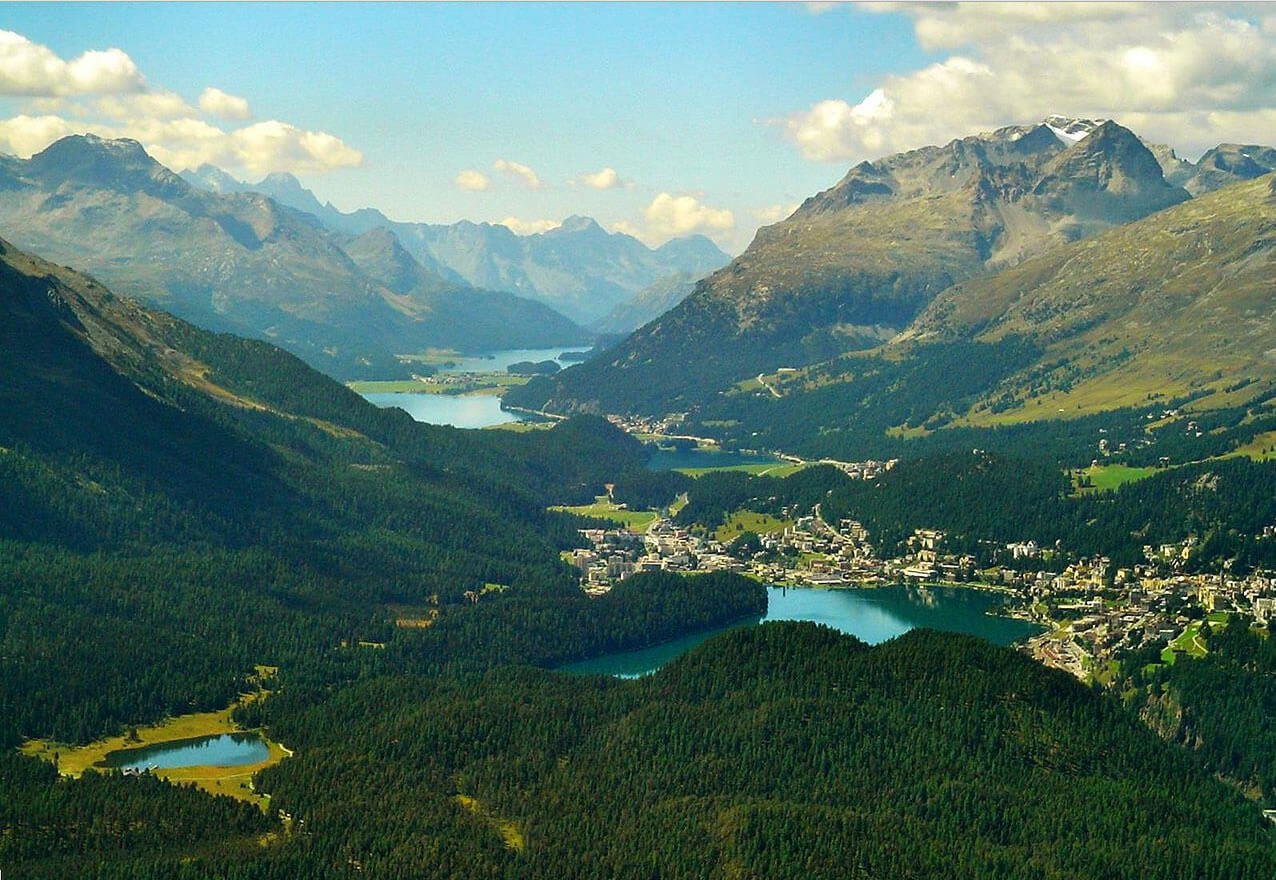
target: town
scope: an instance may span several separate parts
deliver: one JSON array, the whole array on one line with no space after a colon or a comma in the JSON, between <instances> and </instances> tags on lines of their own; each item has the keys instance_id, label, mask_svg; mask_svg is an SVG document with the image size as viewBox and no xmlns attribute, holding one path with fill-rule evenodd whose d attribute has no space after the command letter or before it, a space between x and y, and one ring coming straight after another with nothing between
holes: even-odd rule
<instances>
[{"instance_id":1,"label":"town","mask_svg":"<svg viewBox=\"0 0 1276 880\"><path fill-rule=\"evenodd\" d=\"M1051 570L1059 548L1041 548L1034 541L1004 543L997 548L1004 563L981 569L972 555L949 552L943 531L918 528L909 539L905 556L881 558L862 523L847 519L826 523L818 506L804 513L787 508L771 530L758 534L742 529L732 538L678 525L661 515L642 528L593 528L580 530L589 547L571 551L566 558L581 571L581 587L590 597L605 594L613 584L638 571L669 570L687 573L730 570L776 585L816 588L869 588L905 583L972 588L1002 593L1006 600L998 613L1030 621L1043 629L1020 647L1047 666L1062 669L1083 680L1109 680L1122 656L1134 650L1161 644L1163 660L1172 663L1176 654L1202 655L1201 628L1226 621L1229 612L1251 616L1262 626L1276 614L1276 573L1260 572L1241 577L1214 573L1184 573L1178 569L1190 554L1194 541L1145 547L1143 564L1113 570L1108 557L1085 558ZM890 463L858 463L846 467L862 476L876 473Z\"/></svg>"}]
</instances>

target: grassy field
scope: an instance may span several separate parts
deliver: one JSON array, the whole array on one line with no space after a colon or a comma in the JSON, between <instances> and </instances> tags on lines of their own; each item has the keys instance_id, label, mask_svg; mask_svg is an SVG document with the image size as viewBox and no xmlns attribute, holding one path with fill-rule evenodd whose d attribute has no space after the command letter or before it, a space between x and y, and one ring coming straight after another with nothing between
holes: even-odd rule
<instances>
[{"instance_id":1,"label":"grassy field","mask_svg":"<svg viewBox=\"0 0 1276 880\"><path fill-rule=\"evenodd\" d=\"M529 432L548 429L554 426L555 422L551 421L515 421L487 426L483 430L501 430L517 432Z\"/></svg>"},{"instance_id":2,"label":"grassy field","mask_svg":"<svg viewBox=\"0 0 1276 880\"><path fill-rule=\"evenodd\" d=\"M628 529L643 530L658 517L654 511L637 511L622 509L610 501L607 496L598 496L594 504L575 506L552 506L551 510L565 511L591 517L613 520Z\"/></svg>"},{"instance_id":3,"label":"grassy field","mask_svg":"<svg viewBox=\"0 0 1276 880\"><path fill-rule=\"evenodd\" d=\"M793 524L793 520L781 520L766 514L761 514L749 511L738 511L730 516L726 522L715 531L715 539L726 544L744 531L751 531L760 535L777 532L782 532Z\"/></svg>"},{"instance_id":4,"label":"grassy field","mask_svg":"<svg viewBox=\"0 0 1276 880\"><path fill-rule=\"evenodd\" d=\"M157 724L136 728L136 738L116 736L78 747L42 740L27 740L19 750L24 754L56 763L61 775L79 777L86 769L95 768L112 751L150 746L172 741L242 731L230 717L236 707L265 697L269 692L259 690L241 695L240 700L221 710L173 717ZM269 799L252 791L250 781L255 772L278 763L292 754L285 747L262 736L269 750L269 758L256 764L231 767L190 767L155 770L155 775L176 783L190 782L212 794L222 794L257 804L264 809ZM275 672L272 668L258 667L259 675Z\"/></svg>"},{"instance_id":5,"label":"grassy field","mask_svg":"<svg viewBox=\"0 0 1276 880\"><path fill-rule=\"evenodd\" d=\"M1089 478L1092 485L1085 487L1079 487L1074 483L1074 490L1079 494L1085 494L1114 489L1123 484L1143 479L1156 473L1158 469L1150 467L1131 467L1119 464L1093 466L1082 470L1083 475Z\"/></svg>"},{"instance_id":6,"label":"grassy field","mask_svg":"<svg viewBox=\"0 0 1276 880\"><path fill-rule=\"evenodd\" d=\"M501 394L509 387L526 383L530 377L514 375L500 371L457 374L441 374L433 381L417 380L373 380L348 382L346 386L357 393L413 393L446 395Z\"/></svg>"},{"instance_id":7,"label":"grassy field","mask_svg":"<svg viewBox=\"0 0 1276 880\"><path fill-rule=\"evenodd\" d=\"M1195 658L1203 657L1207 652L1204 644L1199 637L1202 622L1194 622L1187 627L1182 634L1169 643L1162 653L1162 660L1169 664L1174 663L1174 651L1184 652L1189 656Z\"/></svg>"},{"instance_id":8,"label":"grassy field","mask_svg":"<svg viewBox=\"0 0 1276 880\"><path fill-rule=\"evenodd\" d=\"M1267 432L1257 435L1248 443L1222 456L1224 458L1238 457L1245 456L1257 461L1264 461L1276 458L1276 432Z\"/></svg>"}]
</instances>

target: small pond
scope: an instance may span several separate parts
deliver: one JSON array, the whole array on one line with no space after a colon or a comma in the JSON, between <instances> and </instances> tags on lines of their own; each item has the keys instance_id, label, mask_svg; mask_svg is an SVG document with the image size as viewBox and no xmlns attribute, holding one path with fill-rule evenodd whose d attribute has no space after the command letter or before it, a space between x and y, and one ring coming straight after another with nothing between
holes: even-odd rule
<instances>
[{"instance_id":1,"label":"small pond","mask_svg":"<svg viewBox=\"0 0 1276 880\"><path fill-rule=\"evenodd\" d=\"M118 750L108 753L99 766L116 769L170 769L194 766L212 766L221 767L247 765L263 762L269 758L269 749L259 734L252 732L239 732L163 742L148 746Z\"/></svg>"}]
</instances>

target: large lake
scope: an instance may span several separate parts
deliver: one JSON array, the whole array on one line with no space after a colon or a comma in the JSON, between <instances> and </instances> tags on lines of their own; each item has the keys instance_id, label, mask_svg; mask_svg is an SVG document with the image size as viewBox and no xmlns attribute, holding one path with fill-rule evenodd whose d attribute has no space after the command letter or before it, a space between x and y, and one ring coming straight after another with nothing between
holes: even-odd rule
<instances>
[{"instance_id":1,"label":"large lake","mask_svg":"<svg viewBox=\"0 0 1276 880\"><path fill-rule=\"evenodd\" d=\"M603 674L624 677L634 677L652 672L709 638L739 626L749 626L768 621L814 621L855 636L873 645L919 627L976 635L998 645L1008 645L1041 630L1036 626L1019 620L986 614L1002 602L998 595L965 588L898 586L870 589L768 588L768 611L764 617L677 640L643 650L610 655L560 667L564 671L579 674Z\"/></svg>"},{"instance_id":2,"label":"large lake","mask_svg":"<svg viewBox=\"0 0 1276 880\"><path fill-rule=\"evenodd\" d=\"M397 407L405 410L417 421L432 424L474 429L524 420L522 414L500 410L500 397L493 395L449 395L422 393L391 393L378 392L362 394L365 399L379 407Z\"/></svg>"},{"instance_id":3,"label":"large lake","mask_svg":"<svg viewBox=\"0 0 1276 880\"><path fill-rule=\"evenodd\" d=\"M269 749L258 733L242 732L171 741L139 748L118 750L108 753L100 764L107 768L141 770L149 767L168 769L196 766L215 766L220 767L249 765L266 761L269 757Z\"/></svg>"},{"instance_id":4,"label":"large lake","mask_svg":"<svg viewBox=\"0 0 1276 880\"><path fill-rule=\"evenodd\" d=\"M376 392L361 395L368 401L379 407L397 407L405 410L417 421L432 424L474 429L525 420L525 416L500 409L500 397L493 395L445 395L422 393L388 393ZM438 366L439 372L493 372L506 370L509 365L522 361L540 362L553 359L562 367L570 366L571 362L559 360L559 356L566 351L586 351L587 349L560 348L507 350L484 354L458 357L452 364Z\"/></svg>"}]
</instances>

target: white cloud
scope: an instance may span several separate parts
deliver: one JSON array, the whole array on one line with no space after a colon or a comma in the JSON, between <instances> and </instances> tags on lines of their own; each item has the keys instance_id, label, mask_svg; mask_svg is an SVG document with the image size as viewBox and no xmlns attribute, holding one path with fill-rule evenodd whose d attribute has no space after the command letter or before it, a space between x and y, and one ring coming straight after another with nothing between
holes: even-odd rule
<instances>
[{"instance_id":1,"label":"white cloud","mask_svg":"<svg viewBox=\"0 0 1276 880\"><path fill-rule=\"evenodd\" d=\"M912 72L885 77L858 102L835 96L772 122L810 160L846 162L948 140L1007 124L1033 122L1051 113L1115 119L1153 140L1167 142L1189 157L1225 139L1263 140L1276 102L1276 25L1258 18L1254 7L1176 4L1066 3L917 4L863 4L869 11L891 11L911 15L919 44L930 50L956 49L949 57Z\"/></svg>"},{"instance_id":2,"label":"white cloud","mask_svg":"<svg viewBox=\"0 0 1276 880\"><path fill-rule=\"evenodd\" d=\"M497 159L492 165L493 170L510 177L520 182L529 189L543 189L544 185L535 172L527 165L503 159Z\"/></svg>"},{"instance_id":3,"label":"white cloud","mask_svg":"<svg viewBox=\"0 0 1276 880\"><path fill-rule=\"evenodd\" d=\"M152 92L128 93L116 95L109 95L98 98L91 105L96 114L114 120L126 120L152 117L166 119L192 116L196 113L181 97L171 91L163 90ZM78 102L65 102L76 107Z\"/></svg>"},{"instance_id":4,"label":"white cloud","mask_svg":"<svg viewBox=\"0 0 1276 880\"><path fill-rule=\"evenodd\" d=\"M598 190L606 190L632 186L629 182L622 179L613 167L604 167L596 172L579 175L573 182Z\"/></svg>"},{"instance_id":5,"label":"white cloud","mask_svg":"<svg viewBox=\"0 0 1276 880\"><path fill-rule=\"evenodd\" d=\"M728 240L735 229L735 218L730 210L713 208L702 203L697 197L685 194L676 196L662 191L641 211L641 221L637 223L625 220L612 223L610 228L614 231L634 236L653 248L673 238L697 234L704 234L721 243Z\"/></svg>"},{"instance_id":6,"label":"white cloud","mask_svg":"<svg viewBox=\"0 0 1276 880\"><path fill-rule=\"evenodd\" d=\"M454 184L457 188L468 191L484 191L490 188L490 181L485 175L478 171L473 169L465 169L458 173L454 179Z\"/></svg>"},{"instance_id":7,"label":"white cloud","mask_svg":"<svg viewBox=\"0 0 1276 880\"><path fill-rule=\"evenodd\" d=\"M11 31L0 30L0 95L37 97L45 96L102 94L145 90L145 79L127 54L116 48L87 51L68 62L48 48Z\"/></svg>"},{"instance_id":8,"label":"white cloud","mask_svg":"<svg viewBox=\"0 0 1276 880\"><path fill-rule=\"evenodd\" d=\"M28 116L24 114L0 122L0 151L26 158L43 149L54 141L66 136L84 131L84 126L55 115Z\"/></svg>"},{"instance_id":9,"label":"white cloud","mask_svg":"<svg viewBox=\"0 0 1276 880\"><path fill-rule=\"evenodd\" d=\"M764 225L774 224L783 220L790 216L798 207L797 203L787 205L779 203L757 209L750 212L753 217Z\"/></svg>"},{"instance_id":10,"label":"white cloud","mask_svg":"<svg viewBox=\"0 0 1276 880\"><path fill-rule=\"evenodd\" d=\"M69 61L16 33L0 30L0 95L32 97L22 114L0 122L0 149L27 157L65 135L90 132L109 138L126 137L138 140L156 159L177 171L209 162L241 175L262 175L276 170L309 175L362 164L362 154L330 133L302 129L275 119L235 128L224 128L199 118L200 113L175 92L149 85L132 60L118 49L88 51ZM250 117L247 100L209 87L197 100L202 111L234 121Z\"/></svg>"},{"instance_id":11,"label":"white cloud","mask_svg":"<svg viewBox=\"0 0 1276 880\"><path fill-rule=\"evenodd\" d=\"M498 222L498 225L504 225L517 235L529 235L547 232L560 226L562 222L548 219L525 221L512 216L508 216Z\"/></svg>"},{"instance_id":12,"label":"white cloud","mask_svg":"<svg viewBox=\"0 0 1276 880\"><path fill-rule=\"evenodd\" d=\"M298 174L312 174L361 164L363 155L332 135L305 130L274 120L259 123L227 132L204 121L192 118L168 119L136 119L117 124L75 121L49 115L33 117L22 115L0 122L0 149L25 157L41 150L57 139L72 134L90 132L106 138L128 137L138 140L156 160L173 169L194 168L207 162L240 174L263 175L272 171L288 171Z\"/></svg>"},{"instance_id":13,"label":"white cloud","mask_svg":"<svg viewBox=\"0 0 1276 880\"><path fill-rule=\"evenodd\" d=\"M247 100L241 97L229 94L214 87L206 87L198 99L198 106L205 112L224 119L234 121L248 120L252 115Z\"/></svg>"}]
</instances>

